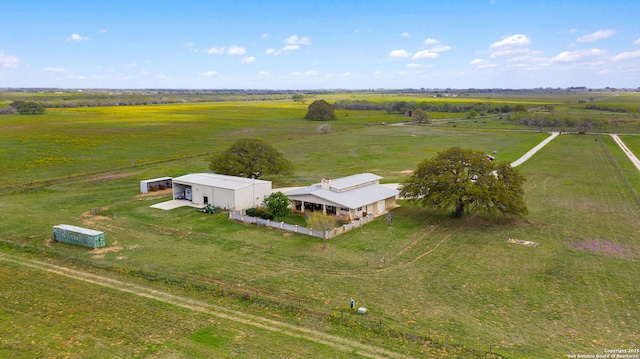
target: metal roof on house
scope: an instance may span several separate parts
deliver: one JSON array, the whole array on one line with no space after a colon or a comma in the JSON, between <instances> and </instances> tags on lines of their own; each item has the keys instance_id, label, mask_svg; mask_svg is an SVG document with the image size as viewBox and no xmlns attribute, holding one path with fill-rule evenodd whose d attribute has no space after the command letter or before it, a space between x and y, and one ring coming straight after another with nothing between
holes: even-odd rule
<instances>
[{"instance_id":1,"label":"metal roof on house","mask_svg":"<svg viewBox=\"0 0 640 359\"><path fill-rule=\"evenodd\" d=\"M396 197L400 191L376 183L382 177L371 174L361 174L359 175L349 176L331 181L330 189L323 189L321 184L316 184L306 187L289 191L284 194L291 199L322 204L331 205L344 208L355 209L392 197ZM339 185L335 186L336 182Z\"/></svg>"},{"instance_id":2,"label":"metal roof on house","mask_svg":"<svg viewBox=\"0 0 640 359\"><path fill-rule=\"evenodd\" d=\"M358 174L340 178L331 181L329 186L333 189L340 191L353 187L365 185L371 183L377 183L382 177L369 173L361 173L363 174Z\"/></svg>"},{"instance_id":3,"label":"metal roof on house","mask_svg":"<svg viewBox=\"0 0 640 359\"><path fill-rule=\"evenodd\" d=\"M240 177L217 174L209 173L195 173L193 174L189 174L179 177L173 179L173 183L182 183L202 185L213 187L229 189L237 189L250 186L254 184L259 184L272 183L269 181Z\"/></svg>"}]
</instances>

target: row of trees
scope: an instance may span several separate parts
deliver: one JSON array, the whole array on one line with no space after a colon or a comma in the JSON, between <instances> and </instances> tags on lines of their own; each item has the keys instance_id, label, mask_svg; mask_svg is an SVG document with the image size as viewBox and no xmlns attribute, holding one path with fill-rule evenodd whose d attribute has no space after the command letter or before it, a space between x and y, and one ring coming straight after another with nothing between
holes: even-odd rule
<instances>
[{"instance_id":1,"label":"row of trees","mask_svg":"<svg viewBox=\"0 0 640 359\"><path fill-rule=\"evenodd\" d=\"M584 106L585 109L602 111L618 113L624 113L628 114L633 112L636 113L640 112L640 108L636 108L630 107L629 108L618 105L604 104L595 104L591 103Z\"/></svg>"},{"instance_id":2,"label":"row of trees","mask_svg":"<svg viewBox=\"0 0 640 359\"><path fill-rule=\"evenodd\" d=\"M536 127L540 129L553 127L560 128L575 128L582 132L588 131L592 129L599 129L606 125L608 125L609 121L605 120L589 118L577 118L568 116L560 118L548 113L539 113L519 112L508 117L509 120L524 125Z\"/></svg>"},{"instance_id":3,"label":"row of trees","mask_svg":"<svg viewBox=\"0 0 640 359\"><path fill-rule=\"evenodd\" d=\"M27 95L21 96L23 101L36 102L41 104L46 108L70 108L87 107L110 106L135 106L180 103L217 102L226 101L260 101L283 100L290 98L290 94L285 92L281 93L267 93L242 91L234 92L215 92L197 91L126 91L112 94L100 93L49 94ZM0 101L3 97L0 93Z\"/></svg>"},{"instance_id":4,"label":"row of trees","mask_svg":"<svg viewBox=\"0 0 640 359\"><path fill-rule=\"evenodd\" d=\"M340 100L333 105L335 109L352 110L383 110L389 113L404 113L407 111L420 109L430 112L448 112L465 113L473 110L479 113L508 113L521 110L526 111L523 105L496 104L483 102L475 103L459 102L461 103L443 103L439 102L415 101L399 101L373 102L366 100Z\"/></svg>"}]
</instances>

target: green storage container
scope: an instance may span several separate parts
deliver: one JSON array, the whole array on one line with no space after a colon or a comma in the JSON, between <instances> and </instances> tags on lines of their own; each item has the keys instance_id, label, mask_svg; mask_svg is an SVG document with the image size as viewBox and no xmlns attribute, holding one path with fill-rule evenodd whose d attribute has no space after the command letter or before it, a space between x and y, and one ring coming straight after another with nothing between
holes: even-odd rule
<instances>
[{"instance_id":1,"label":"green storage container","mask_svg":"<svg viewBox=\"0 0 640 359\"><path fill-rule=\"evenodd\" d=\"M64 224L53 226L53 239L56 241L78 245L81 245L87 247L94 248L106 246L105 232Z\"/></svg>"}]
</instances>

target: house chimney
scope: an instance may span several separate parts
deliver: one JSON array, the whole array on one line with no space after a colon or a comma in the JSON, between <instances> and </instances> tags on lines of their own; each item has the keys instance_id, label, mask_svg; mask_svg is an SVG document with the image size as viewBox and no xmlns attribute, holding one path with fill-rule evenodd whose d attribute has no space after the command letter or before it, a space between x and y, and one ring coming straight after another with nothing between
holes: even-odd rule
<instances>
[{"instance_id":1,"label":"house chimney","mask_svg":"<svg viewBox=\"0 0 640 359\"><path fill-rule=\"evenodd\" d=\"M331 182L332 181L328 178L323 178L321 184L321 189L328 190L330 190Z\"/></svg>"}]
</instances>

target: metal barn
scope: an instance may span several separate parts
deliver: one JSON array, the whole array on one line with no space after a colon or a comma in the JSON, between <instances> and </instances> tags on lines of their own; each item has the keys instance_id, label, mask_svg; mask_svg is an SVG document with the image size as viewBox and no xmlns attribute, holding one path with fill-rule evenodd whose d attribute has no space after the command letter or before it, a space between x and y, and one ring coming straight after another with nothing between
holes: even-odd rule
<instances>
[{"instance_id":1,"label":"metal barn","mask_svg":"<svg viewBox=\"0 0 640 359\"><path fill-rule=\"evenodd\" d=\"M196 173L178 177L173 179L173 189L174 199L186 200L198 205L205 205L209 204L215 207L233 210L241 210L261 205L265 197L271 194L272 190L272 183L269 181L224 175L208 173Z\"/></svg>"},{"instance_id":2,"label":"metal barn","mask_svg":"<svg viewBox=\"0 0 640 359\"><path fill-rule=\"evenodd\" d=\"M64 224L53 226L53 240L56 241L93 248L102 247L106 245L105 233L100 231Z\"/></svg>"}]
</instances>

